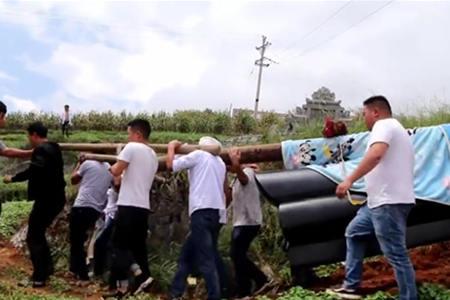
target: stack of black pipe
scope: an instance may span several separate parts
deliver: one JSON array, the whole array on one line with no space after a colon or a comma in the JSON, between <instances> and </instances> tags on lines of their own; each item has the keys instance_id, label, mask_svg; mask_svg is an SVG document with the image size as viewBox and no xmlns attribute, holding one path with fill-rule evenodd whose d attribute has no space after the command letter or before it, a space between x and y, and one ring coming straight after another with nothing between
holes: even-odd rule
<instances>
[{"instance_id":1,"label":"stack of black pipe","mask_svg":"<svg viewBox=\"0 0 450 300\"><path fill-rule=\"evenodd\" d=\"M326 177L311 169L305 168L297 170L261 173L256 176L257 182L261 192L270 202L278 208L279 219L287 245L286 249L294 277L298 276L311 267L345 260L345 228L354 216L359 207L352 205L347 201L339 199L335 196L336 184ZM407 243L408 248L449 240L450 236L450 206L440 204L429 201L417 200L417 204L413 209L408 220ZM367 251L367 255L374 255L380 253L375 237L371 237Z\"/></svg>"}]
</instances>

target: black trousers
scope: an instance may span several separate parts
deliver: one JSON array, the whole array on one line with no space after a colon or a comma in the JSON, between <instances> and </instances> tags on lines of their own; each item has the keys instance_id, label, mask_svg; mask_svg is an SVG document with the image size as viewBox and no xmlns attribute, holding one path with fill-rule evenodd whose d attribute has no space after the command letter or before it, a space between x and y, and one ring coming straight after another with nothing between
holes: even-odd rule
<instances>
[{"instance_id":1,"label":"black trousers","mask_svg":"<svg viewBox=\"0 0 450 300\"><path fill-rule=\"evenodd\" d=\"M68 138L69 136L69 129L70 125L68 121L64 121L63 125L62 123L61 126L62 133L63 137L65 133Z\"/></svg>"},{"instance_id":2,"label":"black trousers","mask_svg":"<svg viewBox=\"0 0 450 300\"><path fill-rule=\"evenodd\" d=\"M236 292L238 297L244 297L251 294L252 282L255 282L256 287L259 288L267 282L267 278L263 272L251 261L247 255L248 250L251 243L258 233L261 226L257 225L255 226L237 226L233 228L231 248L231 252L230 255L234 264L236 279Z\"/></svg>"},{"instance_id":3,"label":"black trousers","mask_svg":"<svg viewBox=\"0 0 450 300\"><path fill-rule=\"evenodd\" d=\"M114 219L110 218L111 217L106 217L105 222L103 227L96 237L94 247L94 273L96 276L100 276L104 274L108 269L109 271L109 267L111 260L111 254L113 247L112 248L111 237L113 232L114 226Z\"/></svg>"},{"instance_id":4,"label":"black trousers","mask_svg":"<svg viewBox=\"0 0 450 300\"><path fill-rule=\"evenodd\" d=\"M29 217L27 237L26 240L29 250L33 268L32 280L37 281L45 281L53 273L54 269L49 247L45 235L47 228L51 225L55 218L63 209L65 201L65 195L55 197L58 199L45 199L36 200Z\"/></svg>"},{"instance_id":5,"label":"black trousers","mask_svg":"<svg viewBox=\"0 0 450 300\"><path fill-rule=\"evenodd\" d=\"M94 229L96 221L100 216L100 212L90 207L72 207L70 215L70 222L69 226L70 234L70 271L78 276L82 280L88 280L88 268L86 262L86 258L85 243L88 237L88 231Z\"/></svg>"},{"instance_id":6,"label":"black trousers","mask_svg":"<svg viewBox=\"0 0 450 300\"><path fill-rule=\"evenodd\" d=\"M133 263L137 263L140 267L145 277L150 276L150 272L148 262L147 247L146 243L147 237L149 210L142 208L127 206L119 206L115 220L115 225L112 238L113 249L112 260L111 276L117 280L126 280L128 277L130 267Z\"/></svg>"}]
</instances>

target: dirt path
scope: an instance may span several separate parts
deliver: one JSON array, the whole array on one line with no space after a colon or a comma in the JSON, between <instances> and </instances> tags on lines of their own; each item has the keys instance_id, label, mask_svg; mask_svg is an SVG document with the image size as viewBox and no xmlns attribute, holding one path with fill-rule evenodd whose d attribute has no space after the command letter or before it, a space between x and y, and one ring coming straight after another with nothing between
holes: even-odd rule
<instances>
[{"instance_id":1,"label":"dirt path","mask_svg":"<svg viewBox=\"0 0 450 300\"><path fill-rule=\"evenodd\" d=\"M433 283L445 286L450 288L450 241L445 243L435 244L414 249L409 252L412 261L416 272L416 280L419 284L424 283ZM392 269L385 259L382 258L378 260L369 261L364 264L363 278L362 287L365 293L373 293L380 290L389 291L396 291L396 283ZM331 276L316 284L314 289L321 290L330 286L342 283L344 276L344 266Z\"/></svg>"},{"instance_id":2,"label":"dirt path","mask_svg":"<svg viewBox=\"0 0 450 300\"><path fill-rule=\"evenodd\" d=\"M417 248L410 251L410 256L413 262L416 272L417 283L436 283L450 288L450 242L446 242L423 247ZM63 273L57 273L50 282L47 287L43 289L17 288L27 294L38 295L62 295L91 300L97 299L101 298L102 291L100 287L97 283L92 283L88 285L80 286L68 275ZM18 283L28 277L31 273L31 266L27 257L21 252L8 243L0 241L0 283L13 287L17 287ZM369 261L364 264L364 268L362 288L368 294L381 290L394 292L396 289L396 284L392 269L384 258ZM334 274L327 278L323 278L313 286L313 290L323 290L333 285L341 284L344 276L344 267L340 267Z\"/></svg>"},{"instance_id":3,"label":"dirt path","mask_svg":"<svg viewBox=\"0 0 450 300\"><path fill-rule=\"evenodd\" d=\"M31 273L31 263L25 255L7 242L0 241L0 281L1 283L21 291L27 294L40 295L64 295L83 299L92 300L101 298L101 291L99 285L92 283L92 284L80 286L65 274L57 273L45 288L41 289L34 289L27 287L19 287L18 284L29 277Z\"/></svg>"}]
</instances>

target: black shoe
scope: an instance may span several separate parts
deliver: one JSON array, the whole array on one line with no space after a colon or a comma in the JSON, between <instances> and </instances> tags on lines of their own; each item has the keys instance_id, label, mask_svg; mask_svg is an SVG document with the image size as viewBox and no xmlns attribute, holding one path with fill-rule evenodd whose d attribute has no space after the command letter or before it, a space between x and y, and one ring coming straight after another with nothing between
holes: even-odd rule
<instances>
[{"instance_id":1,"label":"black shoe","mask_svg":"<svg viewBox=\"0 0 450 300\"><path fill-rule=\"evenodd\" d=\"M114 291L109 292L102 295L101 299L108 299L112 298L117 299L122 299L130 295L129 291L123 292L118 290L114 290Z\"/></svg>"}]
</instances>

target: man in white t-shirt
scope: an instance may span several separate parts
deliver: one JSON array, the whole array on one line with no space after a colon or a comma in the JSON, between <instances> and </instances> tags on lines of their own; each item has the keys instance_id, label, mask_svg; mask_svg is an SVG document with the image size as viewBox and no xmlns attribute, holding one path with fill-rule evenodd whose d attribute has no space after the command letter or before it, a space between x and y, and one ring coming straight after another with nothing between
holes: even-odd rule
<instances>
[{"instance_id":1,"label":"man in white t-shirt","mask_svg":"<svg viewBox=\"0 0 450 300\"><path fill-rule=\"evenodd\" d=\"M230 171L236 174L235 178L232 185L233 228L230 254L235 268L236 297L241 298L250 296L252 292L252 283L254 282L256 291L261 289L268 281L266 276L249 258L247 253L251 243L258 233L262 224L262 215L260 195L255 178L255 170L258 170L258 166L254 164L250 165L240 165L240 151L237 149L230 149L229 154L232 163Z\"/></svg>"},{"instance_id":2,"label":"man in white t-shirt","mask_svg":"<svg viewBox=\"0 0 450 300\"><path fill-rule=\"evenodd\" d=\"M149 121L141 119L135 119L128 124L128 143L120 153L117 162L109 169L113 176L122 176L121 185L117 202L118 208L112 240L113 247L112 276L118 280L117 296L138 292L153 281L151 277L148 264L146 243L148 227L148 217L150 209L150 191L158 166L158 160L154 151L149 147L148 142L151 131ZM141 268L134 271L135 278L133 286L129 287L128 280L128 273L134 262Z\"/></svg>"},{"instance_id":3,"label":"man in white t-shirt","mask_svg":"<svg viewBox=\"0 0 450 300\"><path fill-rule=\"evenodd\" d=\"M64 105L64 111L60 116L60 121L63 138L65 134L67 138L68 136L69 138L69 129L72 123L71 120L71 115L69 111L69 105L65 104L67 105Z\"/></svg>"},{"instance_id":4,"label":"man in white t-shirt","mask_svg":"<svg viewBox=\"0 0 450 300\"><path fill-rule=\"evenodd\" d=\"M414 186L414 153L410 137L405 129L397 120L393 119L390 104L384 96L374 96L364 101L364 117L367 128L371 131L368 143L367 151L362 161L353 173L337 186L336 195L340 198L344 198L354 182L363 177L365 178L368 199L367 204L360 208L357 214L348 226L345 233L347 246L346 265L346 274L343 286L329 291L345 299L357 299L361 297L358 292L361 281L365 244L368 236L375 235L383 253L394 270L400 294L400 300L417 300L417 294L415 280L415 273L407 252L406 243L406 231L408 215L415 203Z\"/></svg>"},{"instance_id":5,"label":"man in white t-shirt","mask_svg":"<svg viewBox=\"0 0 450 300\"><path fill-rule=\"evenodd\" d=\"M84 245L88 237L88 232L94 229L96 221L101 215L106 203L107 197L107 191L112 182L113 178L109 171L110 164L91 160L83 160L81 158L71 175L71 183L75 185L79 184L78 194L70 213L70 222L69 226L70 234L70 270L79 280L89 280L88 273L88 268L86 262L86 253Z\"/></svg>"},{"instance_id":6,"label":"man in white t-shirt","mask_svg":"<svg viewBox=\"0 0 450 300\"><path fill-rule=\"evenodd\" d=\"M186 155L175 158L176 149L182 144L177 141L169 142L166 165L168 169L175 171L188 170L189 182L189 199L190 233L183 246L180 256L177 270L170 289L170 296L174 299L181 299L186 287L186 280L194 264L205 280L208 300L218 300L222 297L216 261L218 253L217 246L217 241L220 224L220 211L226 209L226 201L231 197L226 176L226 165L220 157L201 150L197 150ZM218 141L210 137L204 137L199 140L199 145L221 145Z\"/></svg>"}]
</instances>

